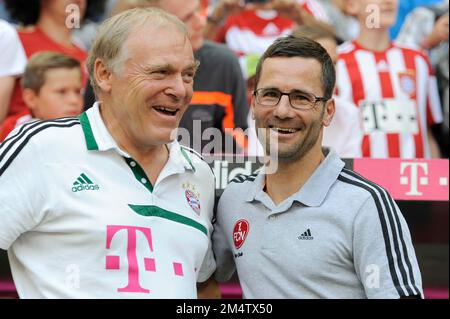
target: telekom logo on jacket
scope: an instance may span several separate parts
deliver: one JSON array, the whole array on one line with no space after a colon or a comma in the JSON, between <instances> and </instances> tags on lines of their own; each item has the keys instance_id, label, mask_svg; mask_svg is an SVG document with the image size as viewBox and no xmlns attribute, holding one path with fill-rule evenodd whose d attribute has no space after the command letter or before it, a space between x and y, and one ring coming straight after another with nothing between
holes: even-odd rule
<instances>
[{"instance_id":1,"label":"telekom logo on jacket","mask_svg":"<svg viewBox=\"0 0 450 319\"><path fill-rule=\"evenodd\" d=\"M106 248L110 249L112 240L117 233L123 231L127 232L127 250L126 252L126 262L121 262L128 265L128 284L124 287L118 288L117 292L146 293L150 293L150 290L145 288L140 285L139 277L140 271L138 263L138 258L143 256L138 256L137 249L137 233L139 232L144 235L149 249L149 254L154 251L153 246L151 230L150 228L131 226L109 225L107 228L107 237ZM120 269L120 264L121 258L124 259L125 257L114 255L108 255L106 258L106 270L116 270ZM156 262L154 258L144 257L144 270L148 272L157 272ZM174 275L179 276L184 276L182 263L173 262ZM141 255L143 250L141 247L140 251Z\"/></svg>"}]
</instances>

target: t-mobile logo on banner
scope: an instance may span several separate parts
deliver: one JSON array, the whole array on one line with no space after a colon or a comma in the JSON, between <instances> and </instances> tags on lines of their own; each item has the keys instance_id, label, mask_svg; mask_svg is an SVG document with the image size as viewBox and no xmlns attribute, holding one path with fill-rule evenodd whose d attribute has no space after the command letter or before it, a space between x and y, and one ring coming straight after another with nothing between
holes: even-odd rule
<instances>
[{"instance_id":1,"label":"t-mobile logo on banner","mask_svg":"<svg viewBox=\"0 0 450 319\"><path fill-rule=\"evenodd\" d=\"M401 176L400 179L400 185L409 185L410 188L406 195L415 196L420 196L424 194L419 191L419 184L424 186L428 185L428 164L426 163L411 162L407 163L403 162L401 164L400 171ZM408 169L409 171L409 177L405 174Z\"/></svg>"},{"instance_id":2,"label":"t-mobile logo on banner","mask_svg":"<svg viewBox=\"0 0 450 319\"><path fill-rule=\"evenodd\" d=\"M113 238L119 231L127 231L127 249L128 275L128 284L124 287L118 288L118 292L145 293L150 293L150 290L142 287L139 280L139 269L137 249L137 234L140 233L144 236L146 244L148 244L149 252L154 252L153 248L152 237L150 228L130 226L109 225L107 228L107 237L106 248L111 249L111 243ZM106 270L116 270L120 269L120 264L121 256L109 255L106 258ZM146 272L156 272L156 262L154 258L144 257L144 267ZM173 262L173 271L176 276L184 276L182 263ZM139 251L142 255L143 250L141 246Z\"/></svg>"},{"instance_id":3,"label":"t-mobile logo on banner","mask_svg":"<svg viewBox=\"0 0 450 319\"><path fill-rule=\"evenodd\" d=\"M446 164L446 168L442 160L435 160L431 161L402 161L400 164L400 185L405 186L407 189L405 195L413 197L417 197L421 196L427 198L438 200L443 200L448 199L448 161Z\"/></svg>"},{"instance_id":4,"label":"t-mobile logo on banner","mask_svg":"<svg viewBox=\"0 0 450 319\"><path fill-rule=\"evenodd\" d=\"M386 188L396 200L427 200L448 201L449 177L449 173L448 160L429 160L415 159L411 160L395 159L354 159L354 170L362 175Z\"/></svg>"}]
</instances>

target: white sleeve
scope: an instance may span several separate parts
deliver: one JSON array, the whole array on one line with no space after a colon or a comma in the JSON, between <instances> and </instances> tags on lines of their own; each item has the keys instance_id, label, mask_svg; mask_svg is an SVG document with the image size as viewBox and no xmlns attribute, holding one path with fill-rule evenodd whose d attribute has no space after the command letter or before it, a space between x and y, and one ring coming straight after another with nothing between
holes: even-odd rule
<instances>
[{"instance_id":1,"label":"white sleeve","mask_svg":"<svg viewBox=\"0 0 450 319\"><path fill-rule=\"evenodd\" d=\"M421 276L408 226L398 207L389 194L380 188L376 191L364 203L354 221L353 248L355 270L363 285L368 298L385 299L394 299L407 296L423 296Z\"/></svg>"},{"instance_id":2,"label":"white sleeve","mask_svg":"<svg viewBox=\"0 0 450 319\"><path fill-rule=\"evenodd\" d=\"M25 232L31 230L42 221L44 214L45 197L43 192L48 186L42 172L42 163L38 151L31 141L27 141L26 135L16 134L20 129L16 129L10 134L10 138L0 145L0 249L7 250L20 235Z\"/></svg>"},{"instance_id":3,"label":"white sleeve","mask_svg":"<svg viewBox=\"0 0 450 319\"><path fill-rule=\"evenodd\" d=\"M427 119L428 125L438 124L443 122L442 108L438 88L437 80L435 76L431 74L428 79L427 105L427 115L431 115Z\"/></svg>"},{"instance_id":4,"label":"white sleeve","mask_svg":"<svg viewBox=\"0 0 450 319\"><path fill-rule=\"evenodd\" d=\"M342 114L346 114L347 127L345 136L347 142L343 144L342 153L342 158L357 158L362 156L362 142L364 134L360 117L360 109L356 105L351 102L345 100L340 103L341 111L345 110Z\"/></svg>"},{"instance_id":5,"label":"white sleeve","mask_svg":"<svg viewBox=\"0 0 450 319\"><path fill-rule=\"evenodd\" d=\"M349 76L345 61L343 59L339 59L336 65L336 87L337 95L343 99L347 101L352 101L353 103L353 94L350 76Z\"/></svg>"},{"instance_id":6,"label":"white sleeve","mask_svg":"<svg viewBox=\"0 0 450 319\"><path fill-rule=\"evenodd\" d=\"M208 214L207 218L208 230L208 237L209 241L208 248L198 275L197 282L204 282L209 279L214 272L216 268L216 264L212 248L212 239L213 227L212 225L214 213L215 191L215 183L214 176L211 171L209 167L206 168L208 174L207 178L209 179L208 187L209 193L208 192L207 210ZM206 166L208 164L202 163Z\"/></svg>"},{"instance_id":7,"label":"white sleeve","mask_svg":"<svg viewBox=\"0 0 450 319\"><path fill-rule=\"evenodd\" d=\"M0 20L0 77L7 76L14 76L22 74L24 72L25 66L27 61L25 53L20 40L15 29L5 21Z\"/></svg>"},{"instance_id":8,"label":"white sleeve","mask_svg":"<svg viewBox=\"0 0 450 319\"><path fill-rule=\"evenodd\" d=\"M341 158L356 158L361 157L361 147L363 136L363 132L360 119L360 110L354 104L335 95L334 99L335 101L335 113L329 126L324 129L323 136L323 145L334 149Z\"/></svg>"}]
</instances>

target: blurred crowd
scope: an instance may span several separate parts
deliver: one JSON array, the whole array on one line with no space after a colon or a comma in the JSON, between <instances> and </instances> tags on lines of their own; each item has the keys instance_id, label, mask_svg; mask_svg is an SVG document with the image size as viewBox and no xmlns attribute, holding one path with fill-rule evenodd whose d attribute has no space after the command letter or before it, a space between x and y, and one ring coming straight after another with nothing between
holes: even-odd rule
<instances>
[{"instance_id":1,"label":"blurred crowd","mask_svg":"<svg viewBox=\"0 0 450 319\"><path fill-rule=\"evenodd\" d=\"M241 153L251 155L261 155L262 149L257 140L250 102L254 94L254 78L259 57L276 38L290 34L315 40L327 50L336 66L337 80L335 95L336 112L331 125L324 130L324 144L335 149L341 157L406 158L449 158L449 68L448 64L449 0L182 0L0 0L0 142L22 124L39 119L44 120L78 115L93 105L96 100L86 69L87 53L102 21L125 10L137 7L156 6L173 14L185 23L190 35L195 58L200 61L200 67L195 77L193 99L180 125L192 134L187 144L203 153ZM221 147L208 147L210 136L204 134L211 127L221 132Z\"/></svg>"}]
</instances>

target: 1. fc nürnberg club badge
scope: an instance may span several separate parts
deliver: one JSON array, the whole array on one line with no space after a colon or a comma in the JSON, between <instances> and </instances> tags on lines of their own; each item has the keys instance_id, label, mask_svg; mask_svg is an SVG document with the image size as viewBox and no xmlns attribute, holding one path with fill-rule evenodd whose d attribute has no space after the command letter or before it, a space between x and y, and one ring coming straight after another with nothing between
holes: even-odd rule
<instances>
[{"instance_id":1,"label":"1. fc n\u00fcrnberg club badge","mask_svg":"<svg viewBox=\"0 0 450 319\"><path fill-rule=\"evenodd\" d=\"M201 208L200 201L200 194L196 191L195 186L188 183L183 183L182 186L185 191L185 195L187 202L197 215L200 215Z\"/></svg>"},{"instance_id":2,"label":"1. fc n\u00fcrnberg club badge","mask_svg":"<svg viewBox=\"0 0 450 319\"><path fill-rule=\"evenodd\" d=\"M241 248L245 241L248 235L249 231L249 225L248 221L244 219L239 219L235 224L233 230L233 241L236 248L237 249Z\"/></svg>"}]
</instances>

